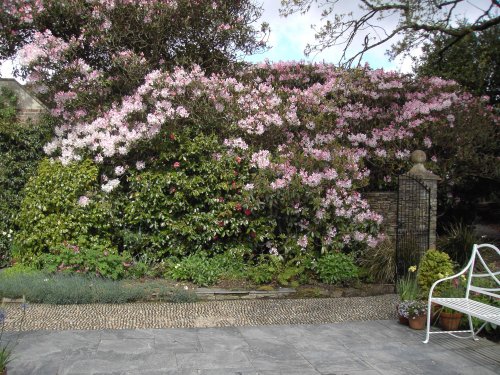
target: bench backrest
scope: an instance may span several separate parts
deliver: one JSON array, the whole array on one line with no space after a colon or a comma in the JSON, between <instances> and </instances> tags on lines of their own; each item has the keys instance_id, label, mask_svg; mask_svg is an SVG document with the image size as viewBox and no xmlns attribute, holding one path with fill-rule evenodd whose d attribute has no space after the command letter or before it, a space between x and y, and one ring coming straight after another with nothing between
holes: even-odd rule
<instances>
[{"instance_id":1,"label":"bench backrest","mask_svg":"<svg viewBox=\"0 0 500 375\"><path fill-rule=\"evenodd\" d=\"M469 268L468 274L466 294L466 298L469 298L469 292L478 293L495 298L500 299L500 271L499 267L500 263L500 251L496 246L489 244L474 244L471 258L466 268ZM488 262L484 260L485 252L489 252L493 254L493 261ZM490 285L485 285L485 282L489 282ZM489 266L493 263L493 267Z\"/></svg>"}]
</instances>

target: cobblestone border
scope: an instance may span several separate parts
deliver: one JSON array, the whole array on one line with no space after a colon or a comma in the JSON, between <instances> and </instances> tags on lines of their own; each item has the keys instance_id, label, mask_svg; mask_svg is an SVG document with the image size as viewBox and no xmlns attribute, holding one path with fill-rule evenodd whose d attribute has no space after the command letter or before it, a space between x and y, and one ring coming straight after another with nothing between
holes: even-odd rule
<instances>
[{"instance_id":1,"label":"cobblestone border","mask_svg":"<svg viewBox=\"0 0 500 375\"><path fill-rule=\"evenodd\" d=\"M167 303L96 304L84 305L59 305L33 304L27 309L25 318L21 326L22 310L15 304L6 305L7 318L5 327L6 331L61 330L141 329L154 328L183 328L206 327L246 326L292 324L315 324L354 321L395 319L398 296L394 294L367 297L302 299L269 299L208 301L181 304Z\"/></svg>"}]
</instances>

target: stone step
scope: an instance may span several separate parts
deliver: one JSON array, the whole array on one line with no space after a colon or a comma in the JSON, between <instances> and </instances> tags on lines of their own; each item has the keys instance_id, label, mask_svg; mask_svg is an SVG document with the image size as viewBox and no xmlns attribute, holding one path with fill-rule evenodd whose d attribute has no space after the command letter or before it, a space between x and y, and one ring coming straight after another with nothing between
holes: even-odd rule
<instances>
[{"instance_id":1,"label":"stone step","mask_svg":"<svg viewBox=\"0 0 500 375\"><path fill-rule=\"evenodd\" d=\"M271 290L232 290L213 288L198 288L193 291L198 295L198 297L203 300L221 300L244 299L276 298L288 297L296 293L296 290L292 288L279 288Z\"/></svg>"}]
</instances>

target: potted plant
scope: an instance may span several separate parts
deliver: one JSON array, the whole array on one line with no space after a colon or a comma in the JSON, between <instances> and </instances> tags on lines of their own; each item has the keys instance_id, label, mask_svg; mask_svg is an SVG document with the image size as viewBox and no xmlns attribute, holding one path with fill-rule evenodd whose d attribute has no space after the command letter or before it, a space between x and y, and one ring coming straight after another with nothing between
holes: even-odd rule
<instances>
[{"instance_id":1,"label":"potted plant","mask_svg":"<svg viewBox=\"0 0 500 375\"><path fill-rule=\"evenodd\" d=\"M416 266L412 266L408 268L408 273L403 277L399 279L396 284L396 289L399 295L401 302L398 304L397 309L399 321L402 325L403 324L409 325L408 316L408 302L416 299L419 291L417 281L414 275L416 270Z\"/></svg>"},{"instance_id":2,"label":"potted plant","mask_svg":"<svg viewBox=\"0 0 500 375\"><path fill-rule=\"evenodd\" d=\"M409 306L412 302L413 301L402 301L398 304L397 309L397 310L399 321L399 323L407 325L409 325L409 314L408 310Z\"/></svg>"},{"instance_id":3,"label":"potted plant","mask_svg":"<svg viewBox=\"0 0 500 375\"><path fill-rule=\"evenodd\" d=\"M407 311L409 323L410 328L418 330L421 330L425 328L427 315L427 305L425 301L419 300L408 301Z\"/></svg>"},{"instance_id":4,"label":"potted plant","mask_svg":"<svg viewBox=\"0 0 500 375\"><path fill-rule=\"evenodd\" d=\"M447 276L452 275L454 271L452 262L447 254L443 252L433 249L431 249L426 251L419 264L419 268L417 274L417 281L420 292L420 297L423 299L427 299L429 294L430 289L434 282ZM434 291L438 295L443 287L439 284Z\"/></svg>"},{"instance_id":5,"label":"potted plant","mask_svg":"<svg viewBox=\"0 0 500 375\"><path fill-rule=\"evenodd\" d=\"M458 329L462 320L463 314L447 307L442 306L440 310L439 315L439 324L442 329L446 331L453 331ZM446 298L463 298L465 295L465 288L462 284L461 279L455 278L448 283L440 292L440 296ZM464 275L461 276L465 277Z\"/></svg>"}]
</instances>

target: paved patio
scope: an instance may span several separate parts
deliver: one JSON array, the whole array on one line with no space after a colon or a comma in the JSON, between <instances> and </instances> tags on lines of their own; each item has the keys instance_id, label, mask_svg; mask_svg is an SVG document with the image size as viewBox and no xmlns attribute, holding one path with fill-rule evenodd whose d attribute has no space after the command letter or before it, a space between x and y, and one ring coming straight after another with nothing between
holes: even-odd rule
<instances>
[{"instance_id":1,"label":"paved patio","mask_svg":"<svg viewBox=\"0 0 500 375\"><path fill-rule=\"evenodd\" d=\"M209 328L174 328L166 329L35 331L22 333L15 351L16 357L9 369L9 375L115 374L132 375L158 375L175 374L184 375L205 374L221 375L280 374L294 375L327 374L375 375L386 374L458 374L491 375L500 373L500 345L487 340L455 339L445 335L433 336L429 344L423 344L424 333L401 325L394 320L365 321L307 325L273 325Z\"/></svg>"}]
</instances>

